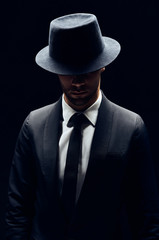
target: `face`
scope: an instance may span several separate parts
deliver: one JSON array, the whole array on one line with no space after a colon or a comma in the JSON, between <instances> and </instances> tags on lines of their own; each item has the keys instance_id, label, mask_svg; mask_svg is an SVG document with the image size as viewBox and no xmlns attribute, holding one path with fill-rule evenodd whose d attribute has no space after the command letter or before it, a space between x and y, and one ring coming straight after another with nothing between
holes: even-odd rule
<instances>
[{"instance_id":1,"label":"face","mask_svg":"<svg viewBox=\"0 0 159 240\"><path fill-rule=\"evenodd\" d=\"M101 74L105 69L106 68L102 68L102 69L90 73L79 75L58 75L64 94L65 101L74 109L77 111L82 111L86 109L94 103L97 99L99 95L100 86Z\"/></svg>"}]
</instances>

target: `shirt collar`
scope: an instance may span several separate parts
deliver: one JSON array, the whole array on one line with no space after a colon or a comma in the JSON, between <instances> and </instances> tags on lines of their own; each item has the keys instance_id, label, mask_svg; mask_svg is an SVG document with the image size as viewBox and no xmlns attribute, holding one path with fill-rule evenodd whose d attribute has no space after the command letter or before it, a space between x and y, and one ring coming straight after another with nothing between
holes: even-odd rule
<instances>
[{"instance_id":1,"label":"shirt collar","mask_svg":"<svg viewBox=\"0 0 159 240\"><path fill-rule=\"evenodd\" d=\"M102 98L102 96L101 91L100 91L98 99L87 109L82 113L89 119L89 121L93 124L91 125L95 126L98 114L98 110L100 106ZM67 124L69 120L74 113L76 113L76 111L68 105L64 99L64 95L63 93L62 102L62 107L64 123Z\"/></svg>"}]
</instances>

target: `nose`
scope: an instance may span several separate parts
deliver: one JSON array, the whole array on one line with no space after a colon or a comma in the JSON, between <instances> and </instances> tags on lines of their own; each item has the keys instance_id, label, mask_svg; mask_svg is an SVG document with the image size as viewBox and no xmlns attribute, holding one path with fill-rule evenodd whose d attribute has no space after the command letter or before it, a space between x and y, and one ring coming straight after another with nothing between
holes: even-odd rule
<instances>
[{"instance_id":1,"label":"nose","mask_svg":"<svg viewBox=\"0 0 159 240\"><path fill-rule=\"evenodd\" d=\"M85 79L83 75L73 75L72 78L73 76L72 84L75 85L83 85L85 83Z\"/></svg>"}]
</instances>

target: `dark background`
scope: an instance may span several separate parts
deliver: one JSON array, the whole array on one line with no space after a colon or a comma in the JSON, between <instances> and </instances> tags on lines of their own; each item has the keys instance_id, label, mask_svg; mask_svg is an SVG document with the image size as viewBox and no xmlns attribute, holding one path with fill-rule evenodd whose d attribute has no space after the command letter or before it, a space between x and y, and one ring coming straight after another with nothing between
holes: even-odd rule
<instances>
[{"instance_id":1,"label":"dark background","mask_svg":"<svg viewBox=\"0 0 159 240\"><path fill-rule=\"evenodd\" d=\"M88 12L93 13L97 16L103 35L114 38L121 43L122 50L117 60L110 65L106 67L106 71L103 73L102 88L107 97L114 102L140 114L144 120L148 129L157 178L159 184L158 135L159 137L158 86L158 50L159 46L158 27L158 17L157 0L135 0L131 1L127 0L99 0L95 1L83 0L35 0L24 1L20 0L18 1L6 1L1 8L2 15L1 28L1 38L2 42L0 54L2 62L0 85L0 105L1 109L0 126L1 151L0 184L0 239L4 240L4 217L8 178L11 161L17 136L23 121L30 111L37 108L53 102L58 99L61 93L60 86L57 77L53 74L42 69L35 64L34 59L37 52L42 48L48 44L48 38L49 24L51 20L62 15L77 12Z\"/></svg>"}]
</instances>

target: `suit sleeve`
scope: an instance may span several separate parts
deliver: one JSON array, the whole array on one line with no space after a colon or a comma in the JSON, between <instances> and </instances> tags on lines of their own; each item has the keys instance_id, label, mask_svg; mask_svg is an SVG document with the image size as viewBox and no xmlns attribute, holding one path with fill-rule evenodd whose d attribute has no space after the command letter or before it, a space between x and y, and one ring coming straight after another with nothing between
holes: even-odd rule
<instances>
[{"instance_id":1,"label":"suit sleeve","mask_svg":"<svg viewBox=\"0 0 159 240\"><path fill-rule=\"evenodd\" d=\"M144 240L159 239L159 199L157 183L152 158L151 159L150 146L147 131L144 123L142 119L138 116L136 121L136 125L134 133L132 140L130 152L130 160L128 168L129 168L128 174L127 189L126 188L127 196L127 204L129 215L129 221L132 228L133 236L133 240Z\"/></svg>"},{"instance_id":2,"label":"suit sleeve","mask_svg":"<svg viewBox=\"0 0 159 240\"><path fill-rule=\"evenodd\" d=\"M30 142L29 121L29 116L25 121L22 127L16 144L15 151L11 167L9 182L8 196L8 200L6 218L7 229L6 230L6 240L28 240L30 235L32 218L34 214L34 209L35 187L35 171L34 160L31 141Z\"/></svg>"}]
</instances>

